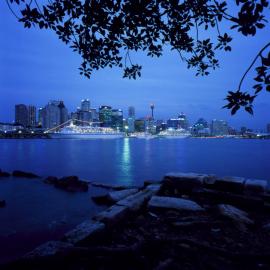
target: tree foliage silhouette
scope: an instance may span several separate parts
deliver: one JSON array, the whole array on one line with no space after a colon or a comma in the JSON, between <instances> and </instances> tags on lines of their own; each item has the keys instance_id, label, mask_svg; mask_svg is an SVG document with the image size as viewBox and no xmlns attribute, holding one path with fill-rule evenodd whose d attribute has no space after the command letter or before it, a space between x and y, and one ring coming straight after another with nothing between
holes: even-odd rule
<instances>
[{"instance_id":1,"label":"tree foliage silhouette","mask_svg":"<svg viewBox=\"0 0 270 270\"><path fill-rule=\"evenodd\" d=\"M117 66L124 69L123 77L136 79L141 73L141 66L132 62L130 55L130 51L146 51L148 56L155 57L160 57L165 46L170 46L171 50L175 49L188 68L196 68L196 75L208 75L210 71L219 67L219 61L216 56L216 50L231 51L230 43L233 38L227 33L221 33L219 24L225 21L231 22L231 29L236 29L245 36L255 36L258 29L264 28L267 22L265 13L269 5L269 1L263 0L235 0L234 5L238 11L236 15L229 14L226 1L209 0L75 0L6 0L11 11L26 28L37 26L41 29L52 29L61 40L69 46L82 57L82 62L79 68L81 74L89 78L93 71L101 68ZM270 42L260 50L243 76L236 91L229 91L226 99L228 103L224 107L230 109L233 115L243 106L248 113L253 113L253 101L261 90L270 91ZM248 93L242 89L242 84L249 71L258 62L256 69L257 75L255 79L256 83L252 93ZM204 38L205 34L201 35L201 31L211 30L211 37ZM19 9L17 14L15 4Z\"/></svg>"}]
</instances>

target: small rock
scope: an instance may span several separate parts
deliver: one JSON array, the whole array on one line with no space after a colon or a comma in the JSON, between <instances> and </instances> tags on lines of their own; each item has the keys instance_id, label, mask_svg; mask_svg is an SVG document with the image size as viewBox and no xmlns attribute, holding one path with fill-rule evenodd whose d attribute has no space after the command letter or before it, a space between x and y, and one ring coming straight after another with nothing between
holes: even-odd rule
<instances>
[{"instance_id":1,"label":"small rock","mask_svg":"<svg viewBox=\"0 0 270 270\"><path fill-rule=\"evenodd\" d=\"M14 170L12 174L14 177L29 178L39 178L39 176L33 173L27 172L16 170L15 171Z\"/></svg>"},{"instance_id":2,"label":"small rock","mask_svg":"<svg viewBox=\"0 0 270 270\"><path fill-rule=\"evenodd\" d=\"M193 201L180 198L169 197L153 196L149 202L148 205L150 208L169 209L173 209L181 211L204 211L204 209L195 202Z\"/></svg>"}]
</instances>

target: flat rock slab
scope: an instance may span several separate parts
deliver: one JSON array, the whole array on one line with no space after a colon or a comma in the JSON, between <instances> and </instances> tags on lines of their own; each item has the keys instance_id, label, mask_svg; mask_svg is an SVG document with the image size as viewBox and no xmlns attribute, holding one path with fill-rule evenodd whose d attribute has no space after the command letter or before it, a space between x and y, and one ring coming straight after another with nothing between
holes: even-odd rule
<instances>
[{"instance_id":1,"label":"flat rock slab","mask_svg":"<svg viewBox=\"0 0 270 270\"><path fill-rule=\"evenodd\" d=\"M204 211L204 209L199 205L195 202L190 200L172 197L165 197L157 196L153 196L149 202L148 205L149 208L169 209L173 209L181 211Z\"/></svg>"},{"instance_id":2,"label":"flat rock slab","mask_svg":"<svg viewBox=\"0 0 270 270\"><path fill-rule=\"evenodd\" d=\"M251 225L255 223L248 217L248 213L233 206L225 204L220 204L219 206L218 204L218 209L221 215L222 215L232 220L238 222L236 223L241 223L247 225Z\"/></svg>"},{"instance_id":3,"label":"flat rock slab","mask_svg":"<svg viewBox=\"0 0 270 270\"><path fill-rule=\"evenodd\" d=\"M176 188L183 191L191 191L195 188L201 188L203 184L204 179L207 175L202 174L190 173L169 173L164 176L164 185L167 187Z\"/></svg>"},{"instance_id":4,"label":"flat rock slab","mask_svg":"<svg viewBox=\"0 0 270 270\"><path fill-rule=\"evenodd\" d=\"M28 253L23 257L26 259L32 259L42 257L52 256L68 248L70 248L74 246L70 243L58 241L50 241L43 244L32 251Z\"/></svg>"},{"instance_id":5,"label":"flat rock slab","mask_svg":"<svg viewBox=\"0 0 270 270\"><path fill-rule=\"evenodd\" d=\"M148 190L153 192L153 195L158 193L159 192L161 188L161 184L152 184L148 185L145 189L146 190Z\"/></svg>"},{"instance_id":6,"label":"flat rock slab","mask_svg":"<svg viewBox=\"0 0 270 270\"><path fill-rule=\"evenodd\" d=\"M104 211L100 212L100 213L93 217L93 219L104 223L107 225L113 225L117 223L123 219L126 215L128 213L128 209L126 206L114 205L113 206L109 208Z\"/></svg>"},{"instance_id":7,"label":"flat rock slab","mask_svg":"<svg viewBox=\"0 0 270 270\"><path fill-rule=\"evenodd\" d=\"M245 192L253 194L262 194L266 192L268 184L266 180L252 179L246 179L244 186Z\"/></svg>"},{"instance_id":8,"label":"flat rock slab","mask_svg":"<svg viewBox=\"0 0 270 270\"><path fill-rule=\"evenodd\" d=\"M124 199L117 202L117 205L122 206L126 206L129 210L134 211L136 211L140 209L143 205L145 203L149 200L154 193L154 192L155 191L147 189L149 190L144 190L136 193L127 197Z\"/></svg>"},{"instance_id":9,"label":"flat rock slab","mask_svg":"<svg viewBox=\"0 0 270 270\"><path fill-rule=\"evenodd\" d=\"M125 190L121 190L117 191L109 192L107 196L109 201L114 202L120 201L121 200L125 198L130 195L134 194L134 193L138 192L138 189L127 189Z\"/></svg>"},{"instance_id":10,"label":"flat rock slab","mask_svg":"<svg viewBox=\"0 0 270 270\"><path fill-rule=\"evenodd\" d=\"M216 179L215 183L213 184L213 188L221 191L230 192L241 193L245 190L244 189L245 178L241 177L226 177L222 178Z\"/></svg>"},{"instance_id":11,"label":"flat rock slab","mask_svg":"<svg viewBox=\"0 0 270 270\"><path fill-rule=\"evenodd\" d=\"M72 230L65 234L64 238L63 239L64 241L69 243L76 244L91 237L92 237L98 233L102 232L105 228L105 226L103 223L90 220L82 223L75 227L76 228Z\"/></svg>"}]
</instances>

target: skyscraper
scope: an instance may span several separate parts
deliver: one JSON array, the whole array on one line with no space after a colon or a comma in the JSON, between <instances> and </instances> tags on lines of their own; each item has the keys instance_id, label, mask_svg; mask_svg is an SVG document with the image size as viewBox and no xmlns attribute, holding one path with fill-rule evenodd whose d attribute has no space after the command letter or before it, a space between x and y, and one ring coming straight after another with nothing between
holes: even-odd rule
<instances>
[{"instance_id":1,"label":"skyscraper","mask_svg":"<svg viewBox=\"0 0 270 270\"><path fill-rule=\"evenodd\" d=\"M135 108L133 106L129 106L131 107L128 107L128 117L132 117L135 118Z\"/></svg>"},{"instance_id":2,"label":"skyscraper","mask_svg":"<svg viewBox=\"0 0 270 270\"><path fill-rule=\"evenodd\" d=\"M134 132L135 130L135 108L132 106L131 105L128 109L128 117L127 122L128 128L128 132Z\"/></svg>"},{"instance_id":3,"label":"skyscraper","mask_svg":"<svg viewBox=\"0 0 270 270\"><path fill-rule=\"evenodd\" d=\"M36 125L36 107L32 105L29 105L28 108L28 125L32 127L35 127Z\"/></svg>"},{"instance_id":4,"label":"skyscraper","mask_svg":"<svg viewBox=\"0 0 270 270\"><path fill-rule=\"evenodd\" d=\"M120 130L122 131L123 129L123 111L120 109L113 109L112 112L112 123L111 127L115 129Z\"/></svg>"},{"instance_id":5,"label":"skyscraper","mask_svg":"<svg viewBox=\"0 0 270 270\"><path fill-rule=\"evenodd\" d=\"M39 111L42 122L42 127L48 129L59 126L61 124L62 124L68 120L68 113L67 109L64 104L63 101L50 101L44 108Z\"/></svg>"},{"instance_id":6,"label":"skyscraper","mask_svg":"<svg viewBox=\"0 0 270 270\"><path fill-rule=\"evenodd\" d=\"M81 101L81 110L84 111L88 111L89 113L90 109L90 103L89 99L84 99L82 100Z\"/></svg>"},{"instance_id":7,"label":"skyscraper","mask_svg":"<svg viewBox=\"0 0 270 270\"><path fill-rule=\"evenodd\" d=\"M188 121L186 115L182 112L181 112L178 117L180 128L187 129L188 127Z\"/></svg>"},{"instance_id":8,"label":"skyscraper","mask_svg":"<svg viewBox=\"0 0 270 270\"><path fill-rule=\"evenodd\" d=\"M104 127L111 127L112 125L112 108L111 106L107 106L103 105L104 106L100 106L99 111L99 121L101 122L101 126Z\"/></svg>"},{"instance_id":9,"label":"skyscraper","mask_svg":"<svg viewBox=\"0 0 270 270\"><path fill-rule=\"evenodd\" d=\"M18 125L19 124L23 126L26 127L29 125L28 118L28 107L26 105L22 104L19 104L15 105L15 121Z\"/></svg>"},{"instance_id":10,"label":"skyscraper","mask_svg":"<svg viewBox=\"0 0 270 270\"><path fill-rule=\"evenodd\" d=\"M268 123L267 126L267 133L269 133L270 135L270 123Z\"/></svg>"}]
</instances>

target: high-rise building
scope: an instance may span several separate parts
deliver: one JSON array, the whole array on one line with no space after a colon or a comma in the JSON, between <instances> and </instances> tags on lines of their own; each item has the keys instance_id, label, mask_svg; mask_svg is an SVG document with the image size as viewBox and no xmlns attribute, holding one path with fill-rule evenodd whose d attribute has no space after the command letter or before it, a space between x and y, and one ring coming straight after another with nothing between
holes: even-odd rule
<instances>
[{"instance_id":1,"label":"high-rise building","mask_svg":"<svg viewBox=\"0 0 270 270\"><path fill-rule=\"evenodd\" d=\"M90 110L90 103L89 99L84 99L82 100L81 101L81 109L82 111L86 111L89 112Z\"/></svg>"},{"instance_id":2,"label":"high-rise building","mask_svg":"<svg viewBox=\"0 0 270 270\"><path fill-rule=\"evenodd\" d=\"M212 119L211 128L211 134L214 136L218 136L227 135L229 134L229 130L228 123L226 121L222 120L218 120L214 119L213 121Z\"/></svg>"},{"instance_id":3,"label":"high-rise building","mask_svg":"<svg viewBox=\"0 0 270 270\"><path fill-rule=\"evenodd\" d=\"M178 117L180 128L187 129L188 129L188 121L186 115L184 113L180 113L180 115Z\"/></svg>"},{"instance_id":4,"label":"high-rise building","mask_svg":"<svg viewBox=\"0 0 270 270\"><path fill-rule=\"evenodd\" d=\"M132 118L131 117L135 118L135 108L133 106L129 106L131 107L128 107L128 118Z\"/></svg>"},{"instance_id":5,"label":"high-rise building","mask_svg":"<svg viewBox=\"0 0 270 270\"><path fill-rule=\"evenodd\" d=\"M50 101L44 108L39 110L39 117L42 123L42 127L48 129L59 126L61 124L65 123L68 119L68 111L63 102L64 101Z\"/></svg>"},{"instance_id":6,"label":"high-rise building","mask_svg":"<svg viewBox=\"0 0 270 270\"><path fill-rule=\"evenodd\" d=\"M66 122L67 120L68 122L68 111L66 107L65 106L63 101L59 101L58 107L60 111L60 124L62 124Z\"/></svg>"},{"instance_id":7,"label":"high-rise building","mask_svg":"<svg viewBox=\"0 0 270 270\"><path fill-rule=\"evenodd\" d=\"M46 109L44 108L39 108L38 111L38 126L41 127L45 128L46 113Z\"/></svg>"},{"instance_id":8,"label":"high-rise building","mask_svg":"<svg viewBox=\"0 0 270 270\"><path fill-rule=\"evenodd\" d=\"M270 134L270 123L267 124L267 130L266 128L267 132L268 133Z\"/></svg>"},{"instance_id":9,"label":"high-rise building","mask_svg":"<svg viewBox=\"0 0 270 270\"><path fill-rule=\"evenodd\" d=\"M28 108L28 125L32 127L35 127L36 125L36 107L32 105L29 105Z\"/></svg>"},{"instance_id":10,"label":"high-rise building","mask_svg":"<svg viewBox=\"0 0 270 270\"><path fill-rule=\"evenodd\" d=\"M96 122L100 121L99 120L99 114L95 108L91 108L90 110L91 116L91 121Z\"/></svg>"},{"instance_id":11,"label":"high-rise building","mask_svg":"<svg viewBox=\"0 0 270 270\"><path fill-rule=\"evenodd\" d=\"M128 107L128 116L127 120L128 132L134 132L135 130L135 108L133 106L129 106L131 107Z\"/></svg>"},{"instance_id":12,"label":"high-rise building","mask_svg":"<svg viewBox=\"0 0 270 270\"><path fill-rule=\"evenodd\" d=\"M101 122L101 126L104 127L111 127L112 125L112 108L111 106L107 106L103 105L104 106L100 106L99 111L99 121Z\"/></svg>"},{"instance_id":13,"label":"high-rise building","mask_svg":"<svg viewBox=\"0 0 270 270\"><path fill-rule=\"evenodd\" d=\"M29 125L28 118L28 107L26 105L22 104L19 104L15 105L15 121L18 125L19 124L23 126L26 127Z\"/></svg>"},{"instance_id":14,"label":"high-rise building","mask_svg":"<svg viewBox=\"0 0 270 270\"><path fill-rule=\"evenodd\" d=\"M111 119L112 117L111 127L115 129L120 130L122 131L123 129L123 111L120 109L112 109L112 115Z\"/></svg>"}]
</instances>

